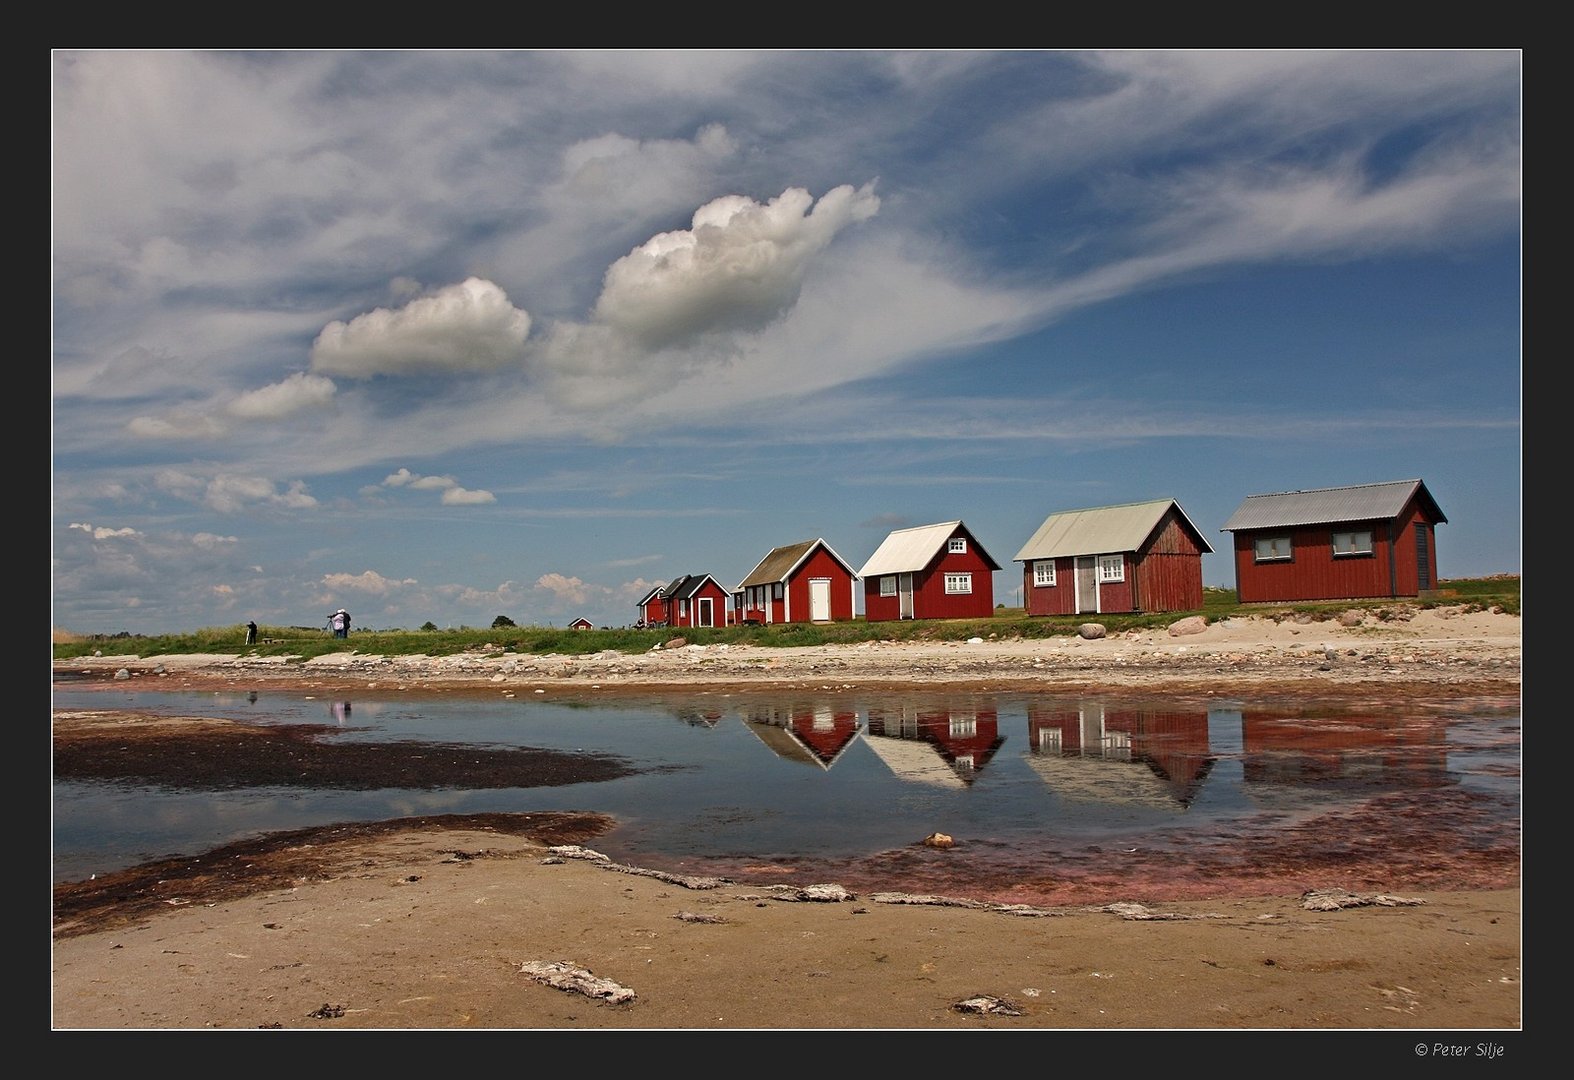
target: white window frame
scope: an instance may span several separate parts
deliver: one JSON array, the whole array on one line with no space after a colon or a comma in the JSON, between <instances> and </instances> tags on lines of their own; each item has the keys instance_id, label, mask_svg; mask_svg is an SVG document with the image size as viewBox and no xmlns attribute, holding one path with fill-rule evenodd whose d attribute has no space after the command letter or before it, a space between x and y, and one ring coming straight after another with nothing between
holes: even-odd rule
<instances>
[{"instance_id":1,"label":"white window frame","mask_svg":"<svg viewBox=\"0 0 1574 1080\"><path fill-rule=\"evenodd\" d=\"M1290 561L1293 556L1292 537L1288 534L1277 534L1269 536L1255 536L1253 543L1254 561L1258 563L1282 561Z\"/></svg>"},{"instance_id":2,"label":"white window frame","mask_svg":"<svg viewBox=\"0 0 1574 1080\"><path fill-rule=\"evenodd\" d=\"M1125 563L1123 554L1114 554L1110 555L1098 555L1097 560L1097 567L1098 579L1101 583L1120 582L1125 581Z\"/></svg>"},{"instance_id":3,"label":"white window frame","mask_svg":"<svg viewBox=\"0 0 1574 1080\"><path fill-rule=\"evenodd\" d=\"M895 575L882 575L879 580L879 595L882 597L893 597L897 595L897 580Z\"/></svg>"},{"instance_id":4,"label":"white window frame","mask_svg":"<svg viewBox=\"0 0 1574 1080\"><path fill-rule=\"evenodd\" d=\"M1332 552L1334 558L1370 555L1374 553L1373 540L1373 532L1370 528L1363 530L1346 530L1336 531L1331 534Z\"/></svg>"},{"instance_id":5,"label":"white window frame","mask_svg":"<svg viewBox=\"0 0 1574 1080\"><path fill-rule=\"evenodd\" d=\"M966 595L972 593L972 572L953 573L948 571L945 575L945 593L953 595Z\"/></svg>"},{"instance_id":6,"label":"white window frame","mask_svg":"<svg viewBox=\"0 0 1574 1080\"><path fill-rule=\"evenodd\" d=\"M1054 559L1046 559L1033 561L1034 587L1056 587L1056 565Z\"/></svg>"},{"instance_id":7,"label":"white window frame","mask_svg":"<svg viewBox=\"0 0 1574 1080\"><path fill-rule=\"evenodd\" d=\"M948 542L948 553L953 554L966 554L967 550L967 542L965 537L951 537Z\"/></svg>"}]
</instances>

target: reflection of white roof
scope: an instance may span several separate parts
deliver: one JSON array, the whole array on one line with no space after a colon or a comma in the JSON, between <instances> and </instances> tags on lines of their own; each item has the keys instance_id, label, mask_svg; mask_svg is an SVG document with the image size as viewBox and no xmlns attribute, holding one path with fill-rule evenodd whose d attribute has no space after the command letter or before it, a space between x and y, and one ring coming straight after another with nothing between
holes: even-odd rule
<instances>
[{"instance_id":1,"label":"reflection of white roof","mask_svg":"<svg viewBox=\"0 0 1574 1080\"><path fill-rule=\"evenodd\" d=\"M1057 795L1072 801L1136 805L1176 812L1184 811L1187 806L1177 798L1174 788L1146 763L1114 760L1092 756L1068 756L1052 753L1029 753L1024 755L1028 763Z\"/></svg>"},{"instance_id":2,"label":"reflection of white roof","mask_svg":"<svg viewBox=\"0 0 1574 1080\"><path fill-rule=\"evenodd\" d=\"M866 733L865 742L896 776L904 780L955 789L966 788L964 781L930 742L924 740L875 735Z\"/></svg>"}]
</instances>

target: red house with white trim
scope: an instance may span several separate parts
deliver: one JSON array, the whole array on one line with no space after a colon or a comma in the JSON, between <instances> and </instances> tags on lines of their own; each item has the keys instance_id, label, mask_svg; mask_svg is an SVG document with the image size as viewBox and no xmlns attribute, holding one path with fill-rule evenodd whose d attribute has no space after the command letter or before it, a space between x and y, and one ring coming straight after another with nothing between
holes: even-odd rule
<instances>
[{"instance_id":1,"label":"red house with white trim","mask_svg":"<svg viewBox=\"0 0 1574 1080\"><path fill-rule=\"evenodd\" d=\"M648 627L659 627L667 625L668 611L664 594L668 586L663 584L652 587L636 604L639 615L638 625Z\"/></svg>"},{"instance_id":2,"label":"red house with white trim","mask_svg":"<svg viewBox=\"0 0 1574 1080\"><path fill-rule=\"evenodd\" d=\"M847 621L855 616L857 572L822 539L814 539L774 548L755 566L734 591L735 614L738 622L762 624Z\"/></svg>"},{"instance_id":3,"label":"red house with white trim","mask_svg":"<svg viewBox=\"0 0 1574 1080\"><path fill-rule=\"evenodd\" d=\"M1001 566L982 548L961 520L892 531L858 572L864 583L864 610L867 621L991 617L994 613L993 573Z\"/></svg>"},{"instance_id":4,"label":"red house with white trim","mask_svg":"<svg viewBox=\"0 0 1574 1080\"><path fill-rule=\"evenodd\" d=\"M1421 479L1249 496L1219 531L1233 533L1234 561L1238 600L1242 603L1409 597L1437 588L1435 526L1448 521Z\"/></svg>"},{"instance_id":5,"label":"red house with white trim","mask_svg":"<svg viewBox=\"0 0 1574 1080\"><path fill-rule=\"evenodd\" d=\"M1061 512L1050 515L1017 554L1014 561L1022 562L1024 606L1027 615L1061 615L1091 613L1150 613L1199 610L1203 605L1201 555L1214 551L1177 502L1169 499Z\"/></svg>"},{"instance_id":6,"label":"red house with white trim","mask_svg":"<svg viewBox=\"0 0 1574 1080\"><path fill-rule=\"evenodd\" d=\"M668 615L668 625L675 627L714 627L728 625L728 593L711 574L685 575L675 580L664 590L663 595Z\"/></svg>"}]
</instances>

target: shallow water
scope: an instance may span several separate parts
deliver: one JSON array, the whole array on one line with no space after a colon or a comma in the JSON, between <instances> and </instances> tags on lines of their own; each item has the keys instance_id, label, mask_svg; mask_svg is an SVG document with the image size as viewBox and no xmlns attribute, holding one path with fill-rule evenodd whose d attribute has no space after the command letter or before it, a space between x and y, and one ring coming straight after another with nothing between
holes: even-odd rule
<instances>
[{"instance_id":1,"label":"shallow water","mask_svg":"<svg viewBox=\"0 0 1574 1080\"><path fill-rule=\"evenodd\" d=\"M611 813L621 824L594 845L614 859L647 865L803 858L845 861L907 846L934 831L1009 854L1054 846L1170 847L1285 829L1314 817L1358 808L1372 800L1423 810L1440 789L1482 802L1488 828L1518 834L1521 720L1518 708L1396 706L1379 712L1142 697L953 693L802 692L775 697L698 694L578 704L507 697L424 699L366 693L347 700L281 692L232 693L87 690L56 684L55 707L224 717L262 724L335 724L338 739L457 742L612 753L648 771L608 782L532 788L345 791L307 788L189 791L100 782L53 783L53 880L71 881L174 855L190 855L268 831L417 815L579 810Z\"/></svg>"}]
</instances>

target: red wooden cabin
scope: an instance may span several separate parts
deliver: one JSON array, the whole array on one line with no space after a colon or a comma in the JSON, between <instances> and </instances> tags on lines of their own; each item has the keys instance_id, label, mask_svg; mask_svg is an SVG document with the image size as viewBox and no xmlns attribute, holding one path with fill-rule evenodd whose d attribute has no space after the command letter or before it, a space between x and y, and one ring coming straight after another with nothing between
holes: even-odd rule
<instances>
[{"instance_id":1,"label":"red wooden cabin","mask_svg":"<svg viewBox=\"0 0 1574 1080\"><path fill-rule=\"evenodd\" d=\"M858 572L864 583L864 610L867 621L991 617L994 613L993 573L1001 567L979 544L961 520L892 531Z\"/></svg>"},{"instance_id":2,"label":"red wooden cabin","mask_svg":"<svg viewBox=\"0 0 1574 1080\"><path fill-rule=\"evenodd\" d=\"M763 624L844 621L854 618L857 574L823 539L814 539L773 548L741 582L734 593L737 621Z\"/></svg>"},{"instance_id":3,"label":"red wooden cabin","mask_svg":"<svg viewBox=\"0 0 1574 1080\"><path fill-rule=\"evenodd\" d=\"M1368 598L1413 597L1437 587L1435 525L1448 522L1422 480L1401 481L1250 496L1236 510L1220 531L1233 533L1235 575L1238 600L1242 603Z\"/></svg>"},{"instance_id":4,"label":"red wooden cabin","mask_svg":"<svg viewBox=\"0 0 1574 1080\"><path fill-rule=\"evenodd\" d=\"M1170 499L1060 512L1049 516L1014 558L1023 564L1024 609L1028 615L1061 615L1091 613L1149 613L1198 610L1203 606L1201 558L1213 549L1176 501Z\"/></svg>"}]
</instances>

